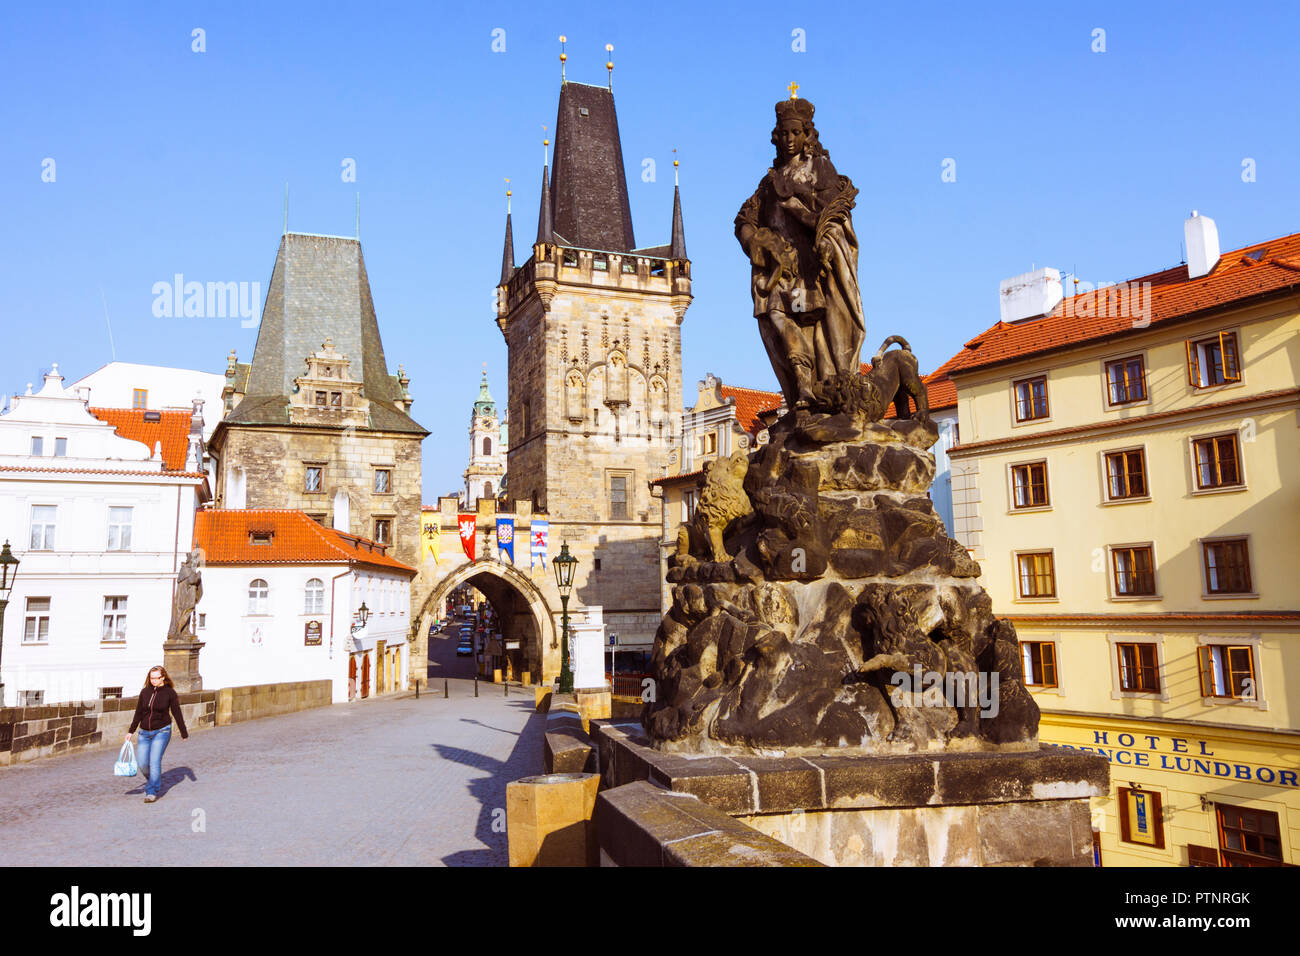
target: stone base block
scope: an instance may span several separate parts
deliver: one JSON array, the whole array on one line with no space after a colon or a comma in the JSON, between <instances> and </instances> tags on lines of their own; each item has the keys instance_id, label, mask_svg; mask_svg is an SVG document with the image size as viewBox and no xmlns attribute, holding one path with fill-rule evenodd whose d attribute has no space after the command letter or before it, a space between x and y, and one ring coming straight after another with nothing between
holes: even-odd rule
<instances>
[{"instance_id":1,"label":"stone base block","mask_svg":"<svg viewBox=\"0 0 1300 956\"><path fill-rule=\"evenodd\" d=\"M597 796L599 776L588 773L555 773L525 778L507 785L507 819L509 866L592 866L598 863L597 845L591 820Z\"/></svg>"},{"instance_id":2,"label":"stone base block","mask_svg":"<svg viewBox=\"0 0 1300 956\"><path fill-rule=\"evenodd\" d=\"M539 685L534 688L535 692L535 707L538 712L548 712L553 688L546 685Z\"/></svg>"},{"instance_id":3,"label":"stone base block","mask_svg":"<svg viewBox=\"0 0 1300 956\"><path fill-rule=\"evenodd\" d=\"M602 778L610 788L645 780L675 792L689 794L774 839L827 865L1092 866L1092 835L1088 798L1108 793L1109 767L1104 757L1047 746L1023 753L941 752L892 756L838 755L802 757L682 756L652 749L639 724L596 721L592 728Z\"/></svg>"},{"instance_id":4,"label":"stone base block","mask_svg":"<svg viewBox=\"0 0 1300 956\"><path fill-rule=\"evenodd\" d=\"M576 689L574 695L578 708L578 712L583 721L584 729L589 731L589 721L600 719L609 719L612 715L612 694L609 688L598 688L596 689Z\"/></svg>"}]
</instances>

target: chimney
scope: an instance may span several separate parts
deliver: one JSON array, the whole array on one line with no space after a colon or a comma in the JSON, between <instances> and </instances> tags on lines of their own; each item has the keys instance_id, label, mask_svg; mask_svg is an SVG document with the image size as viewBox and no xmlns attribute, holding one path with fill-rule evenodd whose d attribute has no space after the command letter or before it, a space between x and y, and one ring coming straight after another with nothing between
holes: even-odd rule
<instances>
[{"instance_id":1,"label":"chimney","mask_svg":"<svg viewBox=\"0 0 1300 956\"><path fill-rule=\"evenodd\" d=\"M1184 226L1188 273L1188 278L1192 279L1207 275L1213 270L1220 257L1220 248L1217 230L1214 220L1208 217L1202 217L1193 209L1190 218L1186 219Z\"/></svg>"},{"instance_id":2,"label":"chimney","mask_svg":"<svg viewBox=\"0 0 1300 956\"><path fill-rule=\"evenodd\" d=\"M1003 322L1011 323L1046 315L1062 301L1063 293L1059 270L1050 268L1043 268L1002 280L999 287L1000 317Z\"/></svg>"}]
</instances>

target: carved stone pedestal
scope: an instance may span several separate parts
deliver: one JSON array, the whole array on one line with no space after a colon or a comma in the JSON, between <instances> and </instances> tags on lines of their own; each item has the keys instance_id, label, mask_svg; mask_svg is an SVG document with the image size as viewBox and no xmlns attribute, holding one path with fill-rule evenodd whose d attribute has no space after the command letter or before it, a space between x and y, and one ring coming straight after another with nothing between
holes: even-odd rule
<instances>
[{"instance_id":1,"label":"carved stone pedestal","mask_svg":"<svg viewBox=\"0 0 1300 956\"><path fill-rule=\"evenodd\" d=\"M1093 858L1089 797L1107 794L1110 769L1104 757L1047 746L1023 752L934 752L884 756L856 753L802 757L688 756L655 750L638 723L593 721L591 733L598 746L602 786L609 788L645 780L669 790L690 794L752 828L829 866L1092 866Z\"/></svg>"},{"instance_id":2,"label":"carved stone pedestal","mask_svg":"<svg viewBox=\"0 0 1300 956\"><path fill-rule=\"evenodd\" d=\"M163 664L172 680L175 689L178 694L192 693L202 690L202 680L199 670L199 653L205 643L196 641L165 641L163 645L164 660Z\"/></svg>"}]
</instances>

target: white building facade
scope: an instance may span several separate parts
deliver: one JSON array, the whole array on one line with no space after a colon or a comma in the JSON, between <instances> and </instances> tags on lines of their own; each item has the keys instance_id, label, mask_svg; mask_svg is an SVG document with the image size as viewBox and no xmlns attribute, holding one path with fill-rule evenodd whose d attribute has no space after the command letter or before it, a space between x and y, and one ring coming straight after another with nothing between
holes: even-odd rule
<instances>
[{"instance_id":1,"label":"white building facade","mask_svg":"<svg viewBox=\"0 0 1300 956\"><path fill-rule=\"evenodd\" d=\"M382 545L321 526L301 511L260 509L204 511L197 519L196 544L204 554L203 596L196 608L196 635L204 644L198 660L204 688L330 680L334 704L407 688L409 673L410 583L416 572L387 555Z\"/></svg>"},{"instance_id":2,"label":"white building facade","mask_svg":"<svg viewBox=\"0 0 1300 956\"><path fill-rule=\"evenodd\" d=\"M209 496L206 478L195 466L202 456L201 441L186 449L185 422L172 429L166 456L159 441L154 448L91 414L84 394L64 387L55 365L38 393L12 397L0 421L0 539L8 540L21 565L5 615L0 670L5 706L78 702L106 695L133 696L144 684L148 669L163 662L162 646L168 630L176 572L191 546L195 508Z\"/></svg>"}]
</instances>

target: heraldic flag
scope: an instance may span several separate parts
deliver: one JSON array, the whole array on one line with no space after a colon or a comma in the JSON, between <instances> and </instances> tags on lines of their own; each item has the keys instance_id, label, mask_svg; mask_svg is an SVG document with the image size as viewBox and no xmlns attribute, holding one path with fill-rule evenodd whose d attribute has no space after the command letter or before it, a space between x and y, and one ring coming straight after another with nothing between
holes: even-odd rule
<instances>
[{"instance_id":1,"label":"heraldic flag","mask_svg":"<svg viewBox=\"0 0 1300 956\"><path fill-rule=\"evenodd\" d=\"M548 520L535 520L531 520L530 548L530 568L532 567L536 558L540 556L540 562L544 568L546 564L548 528Z\"/></svg>"},{"instance_id":2,"label":"heraldic flag","mask_svg":"<svg viewBox=\"0 0 1300 956\"><path fill-rule=\"evenodd\" d=\"M475 559L476 525L476 515L460 513L458 517L459 534L462 545L467 556L472 563Z\"/></svg>"},{"instance_id":3,"label":"heraldic flag","mask_svg":"<svg viewBox=\"0 0 1300 956\"><path fill-rule=\"evenodd\" d=\"M514 565L514 518L497 518L497 535L498 547L508 555L511 564Z\"/></svg>"}]
</instances>

